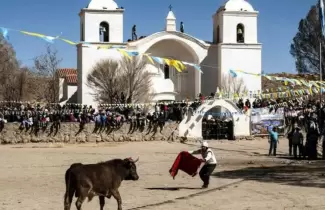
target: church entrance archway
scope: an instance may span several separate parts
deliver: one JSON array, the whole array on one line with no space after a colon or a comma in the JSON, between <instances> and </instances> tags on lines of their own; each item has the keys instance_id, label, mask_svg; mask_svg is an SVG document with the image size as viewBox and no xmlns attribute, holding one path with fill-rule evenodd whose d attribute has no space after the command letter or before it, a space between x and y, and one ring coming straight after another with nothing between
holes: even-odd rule
<instances>
[{"instance_id":1,"label":"church entrance archway","mask_svg":"<svg viewBox=\"0 0 325 210\"><path fill-rule=\"evenodd\" d=\"M164 74L168 71L168 78L166 76L165 79L169 79L174 83L175 92L180 93L176 96L176 100L184 100L187 98L191 100L195 99L201 90L200 83L201 77L201 73L194 68L195 67L186 66L187 68L183 72L179 72L174 68L172 66L168 66L168 69L166 68L165 64L158 66L160 72ZM164 39L155 43L145 52L157 57L161 57L165 58L174 59L191 63L198 63L198 58L194 50L188 45L186 43L179 40L169 39Z\"/></svg>"},{"instance_id":2,"label":"church entrance archway","mask_svg":"<svg viewBox=\"0 0 325 210\"><path fill-rule=\"evenodd\" d=\"M222 139L234 140L234 129L233 118L232 114L229 110L219 106L218 106L211 108L208 112L204 113L204 115L202 121L202 138L205 140L224 140Z\"/></svg>"},{"instance_id":3,"label":"church entrance archway","mask_svg":"<svg viewBox=\"0 0 325 210\"><path fill-rule=\"evenodd\" d=\"M233 133L234 139L238 137L246 136L250 136L250 117L242 113L242 112L232 101L223 99L217 99L213 100L204 102L190 118L186 117L183 119L179 126L179 137L198 138L202 138L202 127L203 129L202 123L204 116L209 113L216 109L220 112L219 106L223 108L220 110L229 110L233 124Z\"/></svg>"}]
</instances>

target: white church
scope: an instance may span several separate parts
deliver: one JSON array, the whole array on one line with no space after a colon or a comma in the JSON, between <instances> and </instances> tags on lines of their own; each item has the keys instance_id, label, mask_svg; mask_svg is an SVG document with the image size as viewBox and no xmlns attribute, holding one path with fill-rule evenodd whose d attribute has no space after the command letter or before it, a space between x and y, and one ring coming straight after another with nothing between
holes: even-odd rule
<instances>
[{"instance_id":1,"label":"white church","mask_svg":"<svg viewBox=\"0 0 325 210\"><path fill-rule=\"evenodd\" d=\"M262 44L258 42L258 32L257 27L258 11L254 10L251 4L244 0L229 0L212 15L213 41L204 41L185 33L178 31L176 17L171 8L164 22L161 26L162 30L146 37L129 42L125 42L123 37L124 25L124 8L120 8L114 0L91 0L87 8L80 9L80 42L77 46L77 73L76 84L66 87L64 95L68 98L77 94L77 103L93 105L97 104L92 95L92 91L87 85L87 77L96 63L103 59L119 59L120 54L112 50L99 49L88 46L117 45L125 46L126 50L138 51L140 53L149 53L153 56L179 60L201 65L202 73L193 67L187 66L187 70L180 73L171 67L167 68L163 65L156 65L148 64L148 69L152 74L152 84L153 101L193 99L201 93L205 95L215 92L217 87L221 87L223 74L229 74L229 69L240 70L256 74L260 74L262 70L261 61ZM261 91L261 77L238 73L238 77L242 77L248 91L256 92Z\"/></svg>"}]
</instances>

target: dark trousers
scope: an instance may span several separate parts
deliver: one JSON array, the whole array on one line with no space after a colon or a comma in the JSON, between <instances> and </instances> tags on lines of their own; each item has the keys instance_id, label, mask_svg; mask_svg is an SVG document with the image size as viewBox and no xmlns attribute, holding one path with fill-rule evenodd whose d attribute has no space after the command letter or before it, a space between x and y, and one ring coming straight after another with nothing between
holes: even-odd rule
<instances>
[{"instance_id":1,"label":"dark trousers","mask_svg":"<svg viewBox=\"0 0 325 210\"><path fill-rule=\"evenodd\" d=\"M137 40L137 34L134 32L132 32L132 38L133 42L135 40Z\"/></svg>"},{"instance_id":2,"label":"dark trousers","mask_svg":"<svg viewBox=\"0 0 325 210\"><path fill-rule=\"evenodd\" d=\"M293 144L293 150L294 158L297 158L297 149L299 153L299 158L301 158L303 154L302 148L302 144Z\"/></svg>"},{"instance_id":3,"label":"dark trousers","mask_svg":"<svg viewBox=\"0 0 325 210\"><path fill-rule=\"evenodd\" d=\"M311 142L307 142L308 156L309 159L313 160L317 159L317 141L309 141Z\"/></svg>"},{"instance_id":4,"label":"dark trousers","mask_svg":"<svg viewBox=\"0 0 325 210\"><path fill-rule=\"evenodd\" d=\"M293 155L292 154L293 144L292 143L292 139L289 139L289 156Z\"/></svg>"},{"instance_id":5,"label":"dark trousers","mask_svg":"<svg viewBox=\"0 0 325 210\"><path fill-rule=\"evenodd\" d=\"M204 183L204 185L208 186L209 184L210 176L216 167L216 164L208 164L203 166L199 173L201 179Z\"/></svg>"},{"instance_id":6,"label":"dark trousers","mask_svg":"<svg viewBox=\"0 0 325 210\"><path fill-rule=\"evenodd\" d=\"M271 155L272 154L272 150L273 150L273 155L276 156L277 142L273 141L270 142L269 155Z\"/></svg>"},{"instance_id":7,"label":"dark trousers","mask_svg":"<svg viewBox=\"0 0 325 210\"><path fill-rule=\"evenodd\" d=\"M322 159L325 159L325 142L323 139L322 146ZM324 136L324 138L325 138L325 137Z\"/></svg>"}]
</instances>

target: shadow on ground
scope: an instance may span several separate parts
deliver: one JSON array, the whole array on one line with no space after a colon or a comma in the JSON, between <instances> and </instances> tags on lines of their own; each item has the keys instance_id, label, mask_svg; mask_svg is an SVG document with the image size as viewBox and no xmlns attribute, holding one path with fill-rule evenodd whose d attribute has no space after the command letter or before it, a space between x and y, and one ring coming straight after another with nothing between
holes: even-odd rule
<instances>
[{"instance_id":1,"label":"shadow on ground","mask_svg":"<svg viewBox=\"0 0 325 210\"><path fill-rule=\"evenodd\" d=\"M234 179L240 179L256 181L260 182L273 183L288 185L308 187L312 187L325 188L325 161L318 161L313 163L296 163L300 165L287 165L267 167L263 166L259 167L249 167L235 170L218 172L213 174L212 176L221 178Z\"/></svg>"},{"instance_id":2,"label":"shadow on ground","mask_svg":"<svg viewBox=\"0 0 325 210\"><path fill-rule=\"evenodd\" d=\"M155 190L168 191L172 191L187 190L199 190L203 188L198 188L182 187L160 187L158 188L146 188L144 189L151 190Z\"/></svg>"}]
</instances>

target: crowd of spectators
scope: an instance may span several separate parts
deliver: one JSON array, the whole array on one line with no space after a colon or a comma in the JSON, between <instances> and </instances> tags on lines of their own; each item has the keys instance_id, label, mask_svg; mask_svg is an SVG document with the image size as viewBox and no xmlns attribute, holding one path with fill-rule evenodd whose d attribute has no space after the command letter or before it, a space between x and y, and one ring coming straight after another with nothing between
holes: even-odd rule
<instances>
[{"instance_id":1,"label":"crowd of spectators","mask_svg":"<svg viewBox=\"0 0 325 210\"><path fill-rule=\"evenodd\" d=\"M50 126L59 129L61 122L79 122L82 128L87 123L93 122L102 127L106 125L114 126L123 123L129 123L138 122L138 124L145 124L149 122L160 122L173 121L180 122L182 119L185 112L194 112L197 107L200 106L200 101L197 101L190 103L184 101L180 102L164 103L158 103L150 107L138 105L101 105L96 109L91 106L72 104L63 105L55 104L41 106L40 104L35 105L8 102L8 103L0 103L0 129L3 129L4 123L11 123L15 122L20 123L22 129L36 128L36 130L44 129Z\"/></svg>"},{"instance_id":2,"label":"crowd of spectators","mask_svg":"<svg viewBox=\"0 0 325 210\"><path fill-rule=\"evenodd\" d=\"M157 125L163 127L166 121L170 121L181 122L185 115L193 114L204 101L213 98L213 95L205 98L201 95L198 100L191 102L186 101L167 103L161 102L151 106L131 105L101 105L96 109L91 106L72 104L63 105L55 104L40 106L42 105L35 105L16 103L0 103L0 130L2 130L6 122L10 123L15 122L20 123L20 129L30 129L36 132L49 126L53 129L59 130L62 122L79 122L81 130L84 125L91 122L95 123L97 127L101 128L109 126L114 127L120 126L124 123L129 123L138 127ZM246 100L240 99L236 103L239 108L245 110L253 108L262 108L267 107L271 111L277 107L284 107L284 115L286 128L286 134L289 140L289 148L290 154L292 153L293 143L292 137L294 132L299 128L301 133L305 133L304 141L297 147L311 158L315 157L318 141L325 133L324 125L325 115L325 109L318 100L301 99L287 99L289 100L279 99L275 100L257 99L251 103L249 99ZM221 128L225 129L225 133L229 138L233 135L230 128L232 123L227 120L223 123L219 119L213 121L213 126L206 126L207 135L214 134L213 129L221 130Z\"/></svg>"}]
</instances>

